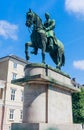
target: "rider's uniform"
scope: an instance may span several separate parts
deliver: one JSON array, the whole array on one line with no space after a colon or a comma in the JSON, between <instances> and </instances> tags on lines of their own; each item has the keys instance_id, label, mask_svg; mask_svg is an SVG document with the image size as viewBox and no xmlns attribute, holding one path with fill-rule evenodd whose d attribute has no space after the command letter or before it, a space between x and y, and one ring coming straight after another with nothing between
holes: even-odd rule
<instances>
[{"instance_id":1,"label":"rider's uniform","mask_svg":"<svg viewBox=\"0 0 84 130\"><path fill-rule=\"evenodd\" d=\"M47 38L48 37L54 37L55 35L53 30L55 27L55 20L54 20L49 19L45 21L44 26L46 29Z\"/></svg>"}]
</instances>

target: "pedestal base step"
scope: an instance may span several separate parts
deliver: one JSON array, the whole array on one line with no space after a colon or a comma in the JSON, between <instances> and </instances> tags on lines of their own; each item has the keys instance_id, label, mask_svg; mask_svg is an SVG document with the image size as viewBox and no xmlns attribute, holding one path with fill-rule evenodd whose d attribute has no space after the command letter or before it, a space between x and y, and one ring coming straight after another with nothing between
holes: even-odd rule
<instances>
[{"instance_id":1,"label":"pedestal base step","mask_svg":"<svg viewBox=\"0 0 84 130\"><path fill-rule=\"evenodd\" d=\"M28 123L30 124L26 123L15 123L13 124L12 125L12 129L10 130L82 130L82 125L80 124L63 124L65 125L62 124L57 125L59 124L55 125L57 124L42 123Z\"/></svg>"}]
</instances>

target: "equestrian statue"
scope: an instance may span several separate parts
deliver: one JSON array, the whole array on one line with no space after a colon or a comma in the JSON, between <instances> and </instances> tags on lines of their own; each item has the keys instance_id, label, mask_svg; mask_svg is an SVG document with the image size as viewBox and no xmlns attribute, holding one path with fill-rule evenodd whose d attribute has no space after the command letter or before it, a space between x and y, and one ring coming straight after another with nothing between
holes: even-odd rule
<instances>
[{"instance_id":1,"label":"equestrian statue","mask_svg":"<svg viewBox=\"0 0 84 130\"><path fill-rule=\"evenodd\" d=\"M33 28L32 31L30 38L31 38L31 42L29 42L25 43L25 48L26 60L29 60L28 49L28 47L33 47L33 51L31 51L31 53L37 55L39 47L42 51L42 63L46 64L45 63L45 52L49 53L50 56L53 61L56 65L56 68L61 69L62 65L63 67L65 63L64 48L64 47L61 41L57 39L53 30L54 30L55 26L55 20L51 19L50 20L50 16L49 13L45 13L45 16L46 20L43 25L41 18L34 12L30 9L29 10L26 14L26 25L28 28L28 29L32 27Z\"/></svg>"}]
</instances>

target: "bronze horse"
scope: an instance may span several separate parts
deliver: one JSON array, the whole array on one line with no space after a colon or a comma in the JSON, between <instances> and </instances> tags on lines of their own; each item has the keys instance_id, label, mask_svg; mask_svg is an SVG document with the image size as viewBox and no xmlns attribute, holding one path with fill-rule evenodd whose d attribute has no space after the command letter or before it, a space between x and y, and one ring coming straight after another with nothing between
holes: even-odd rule
<instances>
[{"instance_id":1,"label":"bronze horse","mask_svg":"<svg viewBox=\"0 0 84 130\"><path fill-rule=\"evenodd\" d=\"M26 60L30 59L29 58L28 53L28 46L31 47L33 47L34 48L36 52L35 54L37 54L38 48L42 49L42 63L45 63L45 52L48 52L50 56L56 65L56 68L61 69L62 65L63 66L65 62L64 50L64 47L62 43L63 42L61 42L57 39L53 40L53 47L51 50L48 46L48 39L46 33L46 31L43 24L42 25L42 21L41 19L37 14L30 10L26 13L26 25L29 29L33 24L33 29L31 35L31 42L29 42L25 43L25 48Z\"/></svg>"}]
</instances>

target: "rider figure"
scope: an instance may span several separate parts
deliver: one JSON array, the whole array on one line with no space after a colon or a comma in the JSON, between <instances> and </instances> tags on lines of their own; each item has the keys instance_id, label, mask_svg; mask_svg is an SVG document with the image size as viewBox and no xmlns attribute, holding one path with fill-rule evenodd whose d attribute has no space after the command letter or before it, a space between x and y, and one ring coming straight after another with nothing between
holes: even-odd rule
<instances>
[{"instance_id":1,"label":"rider figure","mask_svg":"<svg viewBox=\"0 0 84 130\"><path fill-rule=\"evenodd\" d=\"M55 27L55 20L52 19L51 21L49 13L45 13L46 22L45 20L44 25L48 39L49 47L51 50L53 47L53 41L55 37L55 34L53 30Z\"/></svg>"},{"instance_id":2,"label":"rider figure","mask_svg":"<svg viewBox=\"0 0 84 130\"><path fill-rule=\"evenodd\" d=\"M45 20L44 25L44 27L46 31L47 39L48 37L48 42L49 46L48 44L49 49L53 49L53 40L55 39L56 40L54 31L53 31L55 27L55 20L51 19L50 20L50 16L49 13L45 13L46 22ZM36 55L38 50L38 49L39 48L35 47L34 47L32 52L31 50L31 53Z\"/></svg>"}]
</instances>

